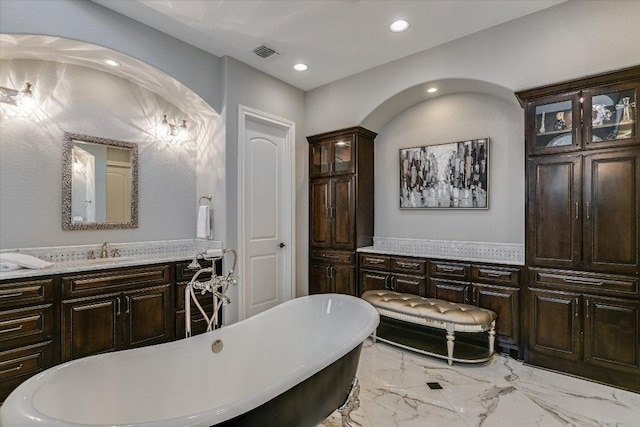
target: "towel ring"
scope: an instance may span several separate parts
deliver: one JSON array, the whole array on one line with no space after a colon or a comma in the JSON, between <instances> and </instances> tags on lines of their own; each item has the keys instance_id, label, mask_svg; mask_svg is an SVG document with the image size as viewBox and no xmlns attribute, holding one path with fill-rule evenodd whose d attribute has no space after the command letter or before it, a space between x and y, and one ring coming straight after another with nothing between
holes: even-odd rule
<instances>
[{"instance_id":1,"label":"towel ring","mask_svg":"<svg viewBox=\"0 0 640 427\"><path fill-rule=\"evenodd\" d=\"M206 203L209 205L211 205L212 201L212 196L210 193L209 195L201 196L199 199L198 204L201 205L202 205L202 200L205 199L209 202Z\"/></svg>"}]
</instances>

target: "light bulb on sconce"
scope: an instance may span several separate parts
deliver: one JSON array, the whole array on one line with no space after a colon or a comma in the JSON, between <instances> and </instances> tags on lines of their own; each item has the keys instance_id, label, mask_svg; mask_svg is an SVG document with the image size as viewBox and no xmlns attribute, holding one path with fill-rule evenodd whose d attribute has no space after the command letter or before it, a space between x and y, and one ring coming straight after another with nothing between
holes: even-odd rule
<instances>
[{"instance_id":1,"label":"light bulb on sconce","mask_svg":"<svg viewBox=\"0 0 640 427\"><path fill-rule=\"evenodd\" d=\"M32 90L32 86L29 82L25 82L22 90L18 91L18 90L5 87L0 87L0 102L16 106L21 113L26 114L30 113L37 107L37 100Z\"/></svg>"},{"instance_id":2,"label":"light bulb on sconce","mask_svg":"<svg viewBox=\"0 0 640 427\"><path fill-rule=\"evenodd\" d=\"M179 125L173 123L169 123L167 115L163 115L162 119L158 125L157 130L157 137L167 142L172 143L177 145L181 144L190 138L190 135L187 126L187 121L182 119L182 123Z\"/></svg>"}]
</instances>

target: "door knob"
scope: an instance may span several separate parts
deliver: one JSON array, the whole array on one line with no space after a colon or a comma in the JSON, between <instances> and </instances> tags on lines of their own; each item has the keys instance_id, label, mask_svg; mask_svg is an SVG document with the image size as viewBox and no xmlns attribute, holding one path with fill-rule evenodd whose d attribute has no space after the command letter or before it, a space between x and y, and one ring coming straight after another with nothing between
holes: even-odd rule
<instances>
[{"instance_id":1,"label":"door knob","mask_svg":"<svg viewBox=\"0 0 640 427\"><path fill-rule=\"evenodd\" d=\"M278 246L281 248L284 248L286 245L285 244L281 242Z\"/></svg>"}]
</instances>

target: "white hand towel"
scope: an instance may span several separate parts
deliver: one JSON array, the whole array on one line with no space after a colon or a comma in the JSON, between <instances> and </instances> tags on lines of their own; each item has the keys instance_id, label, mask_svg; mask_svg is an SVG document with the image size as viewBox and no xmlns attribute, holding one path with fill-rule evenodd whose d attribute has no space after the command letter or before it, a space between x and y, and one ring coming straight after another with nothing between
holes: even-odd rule
<instances>
[{"instance_id":1,"label":"white hand towel","mask_svg":"<svg viewBox=\"0 0 640 427\"><path fill-rule=\"evenodd\" d=\"M223 251L220 249L211 249L206 251L205 256L207 258L223 257Z\"/></svg>"},{"instance_id":2,"label":"white hand towel","mask_svg":"<svg viewBox=\"0 0 640 427\"><path fill-rule=\"evenodd\" d=\"M40 269L50 267L54 265L54 263L45 261L30 255L18 253L2 253L0 256L0 262L8 262L13 263L25 268L34 269Z\"/></svg>"},{"instance_id":3,"label":"white hand towel","mask_svg":"<svg viewBox=\"0 0 640 427\"><path fill-rule=\"evenodd\" d=\"M201 205L198 210L197 223L197 238L205 238L205 239L210 237L210 226L209 207L205 205Z\"/></svg>"}]
</instances>

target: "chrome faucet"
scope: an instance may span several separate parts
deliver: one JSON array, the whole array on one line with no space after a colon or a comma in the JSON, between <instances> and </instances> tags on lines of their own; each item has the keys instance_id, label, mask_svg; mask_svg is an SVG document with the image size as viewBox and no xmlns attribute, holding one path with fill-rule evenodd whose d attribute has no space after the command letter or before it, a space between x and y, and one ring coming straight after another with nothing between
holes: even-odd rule
<instances>
[{"instance_id":1,"label":"chrome faucet","mask_svg":"<svg viewBox=\"0 0 640 427\"><path fill-rule=\"evenodd\" d=\"M104 242L102 245L101 249L100 258L107 258L109 257L108 250L110 247L109 243L108 242Z\"/></svg>"}]
</instances>

